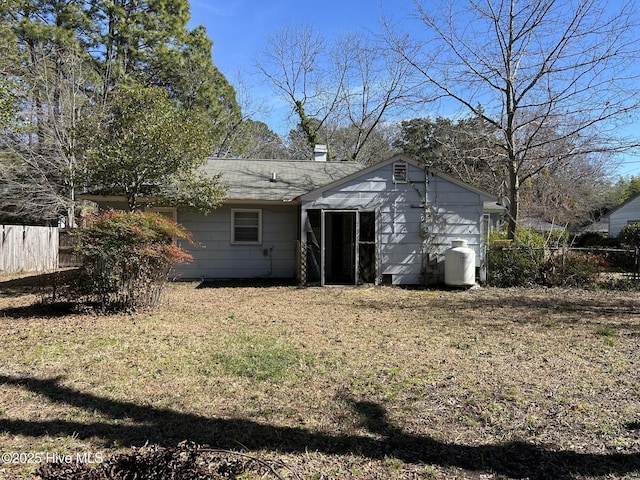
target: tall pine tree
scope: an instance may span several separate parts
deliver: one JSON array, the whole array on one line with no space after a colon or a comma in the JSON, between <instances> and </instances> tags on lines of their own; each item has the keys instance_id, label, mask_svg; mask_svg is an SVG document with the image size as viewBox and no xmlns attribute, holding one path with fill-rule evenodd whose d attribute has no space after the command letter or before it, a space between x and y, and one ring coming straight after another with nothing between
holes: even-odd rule
<instances>
[{"instance_id":1,"label":"tall pine tree","mask_svg":"<svg viewBox=\"0 0 640 480\"><path fill-rule=\"evenodd\" d=\"M187 0L6 0L0 7L0 18L3 35L0 47L8 52L0 62L3 78L0 84L0 117L5 133L0 153L0 185L5 193L0 203L0 211L23 221L52 221L64 215L72 225L75 215L76 194L87 178L96 178L87 174L81 149L87 143L79 134L92 135L82 126L91 125L109 116L101 111L108 107L111 95L124 85L137 88L160 87L165 90L177 111L190 112L199 119L204 116L209 124L202 126L210 137L207 142L212 154L230 130L237 127L241 116L234 90L212 62L212 43L203 27L188 30L189 5Z\"/></svg>"}]
</instances>

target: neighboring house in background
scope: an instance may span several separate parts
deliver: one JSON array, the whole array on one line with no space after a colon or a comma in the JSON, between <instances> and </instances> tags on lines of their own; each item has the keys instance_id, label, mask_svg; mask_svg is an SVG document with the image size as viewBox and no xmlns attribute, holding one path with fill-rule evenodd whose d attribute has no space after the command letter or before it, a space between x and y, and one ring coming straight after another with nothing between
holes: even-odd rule
<instances>
[{"instance_id":1,"label":"neighboring house in background","mask_svg":"<svg viewBox=\"0 0 640 480\"><path fill-rule=\"evenodd\" d=\"M316 161L226 159L210 158L205 169L212 174L222 173L221 182L230 186L225 202L209 215L169 208L155 209L173 217L193 234L198 246L181 245L194 256L192 263L175 267L176 276L185 279L233 279L262 278L296 279L304 285L353 285L361 283L390 284L435 284L444 281L444 253L455 239L464 239L476 255L477 277L484 281L484 230L496 212L484 212L483 204L495 205L495 197L444 174L427 169L420 163L401 154L371 167L349 162L327 162L322 153L316 153ZM122 198L89 197L103 208L122 208Z\"/></svg>"},{"instance_id":2,"label":"neighboring house in background","mask_svg":"<svg viewBox=\"0 0 640 480\"><path fill-rule=\"evenodd\" d=\"M609 232L609 214L601 216L600 220L588 225L582 229L581 229L580 233L594 233L598 234L603 237L607 237Z\"/></svg>"},{"instance_id":3,"label":"neighboring house in background","mask_svg":"<svg viewBox=\"0 0 640 480\"><path fill-rule=\"evenodd\" d=\"M502 205L492 196L492 200L485 201L483 204L484 219L483 226L484 239L486 244L488 244L490 235L494 232L500 231L507 211L506 207Z\"/></svg>"},{"instance_id":4,"label":"neighboring house in background","mask_svg":"<svg viewBox=\"0 0 640 480\"><path fill-rule=\"evenodd\" d=\"M609 221L609 237L613 238L618 236L622 228L627 225L633 223L640 223L640 194L639 194L629 199L621 205L608 213Z\"/></svg>"},{"instance_id":5,"label":"neighboring house in background","mask_svg":"<svg viewBox=\"0 0 640 480\"><path fill-rule=\"evenodd\" d=\"M533 230L541 234L548 234L551 232L563 232L567 230L566 226L552 223L548 222L543 219L539 217L523 217L519 222L519 227L525 230Z\"/></svg>"}]
</instances>

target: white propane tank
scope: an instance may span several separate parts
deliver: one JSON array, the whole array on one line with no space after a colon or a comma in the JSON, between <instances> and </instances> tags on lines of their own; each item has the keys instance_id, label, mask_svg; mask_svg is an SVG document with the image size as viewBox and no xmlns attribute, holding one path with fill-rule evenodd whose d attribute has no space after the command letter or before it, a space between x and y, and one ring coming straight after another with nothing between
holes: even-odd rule
<instances>
[{"instance_id":1,"label":"white propane tank","mask_svg":"<svg viewBox=\"0 0 640 480\"><path fill-rule=\"evenodd\" d=\"M467 241L460 239L452 241L452 247L445 251L445 284L449 286L470 287L475 285L475 253L473 249L467 247Z\"/></svg>"}]
</instances>

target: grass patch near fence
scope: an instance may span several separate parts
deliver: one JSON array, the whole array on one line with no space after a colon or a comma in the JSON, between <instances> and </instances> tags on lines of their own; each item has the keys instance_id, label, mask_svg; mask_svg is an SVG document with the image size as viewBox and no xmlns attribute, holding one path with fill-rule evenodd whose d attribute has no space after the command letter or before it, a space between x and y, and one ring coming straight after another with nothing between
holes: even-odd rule
<instances>
[{"instance_id":1,"label":"grass patch near fence","mask_svg":"<svg viewBox=\"0 0 640 480\"><path fill-rule=\"evenodd\" d=\"M636 293L566 289L478 289L462 291L410 290L388 287L298 289L291 286L198 288L198 283L170 284L158 309L129 315L51 314L34 307L40 294L11 280L11 294L0 296L0 452L54 452L73 455L91 453L107 459L148 443L172 448L182 441L242 453L274 468L245 472L243 478L437 478L479 479L538 478L615 479L640 477L640 391L638 355L640 351L640 300ZM38 464L6 461L0 465L0 475L34 479Z\"/></svg>"}]
</instances>

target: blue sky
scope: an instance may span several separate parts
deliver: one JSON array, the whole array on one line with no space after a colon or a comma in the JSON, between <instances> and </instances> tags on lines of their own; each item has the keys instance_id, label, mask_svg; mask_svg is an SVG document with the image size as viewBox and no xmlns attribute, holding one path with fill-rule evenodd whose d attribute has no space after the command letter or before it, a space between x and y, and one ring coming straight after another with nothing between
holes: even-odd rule
<instances>
[{"instance_id":1,"label":"blue sky","mask_svg":"<svg viewBox=\"0 0 640 480\"><path fill-rule=\"evenodd\" d=\"M262 76L256 72L255 60L265 48L267 38L287 26L308 25L329 41L334 37L350 32L370 31L379 32L382 17L396 18L407 17L412 9L412 0L324 0L313 2L302 0L191 0L191 20L189 26L204 25L213 43L213 59L216 66L235 87L238 74L248 87L255 103L264 101L271 111L256 115L254 119L263 121L280 135L286 135L290 127L286 122L291 108L274 94L271 86L264 84Z\"/></svg>"},{"instance_id":2,"label":"blue sky","mask_svg":"<svg viewBox=\"0 0 640 480\"><path fill-rule=\"evenodd\" d=\"M254 57L262 51L267 37L285 26L303 24L311 25L321 34L328 38L349 31L359 31L363 29L379 30L379 20L383 14L396 16L401 11L408 12L412 2L405 0L385 0L386 6L375 0L322 0L314 2L303 0L191 0L191 26L203 24L214 43L213 55L215 64L228 79L234 78L238 70L245 70L252 67Z\"/></svg>"},{"instance_id":3,"label":"blue sky","mask_svg":"<svg viewBox=\"0 0 640 480\"><path fill-rule=\"evenodd\" d=\"M190 28L200 24L206 27L208 35L214 42L213 53L214 64L234 86L239 74L242 78L256 103L263 101L270 105L271 111L262 115L256 115L256 119L264 121L279 134L285 134L288 128L285 120L290 108L279 101L269 86L260 84L261 78L255 71L255 60L264 49L267 38L284 27L304 24L312 26L316 32L328 39L347 32L369 30L375 32L381 31L380 22L383 16L410 28L415 11L412 0L321 0L312 2L303 0L190 0L191 8ZM623 157L618 173L622 175L640 175L640 157ZM424 113L434 116L443 113L435 111ZM619 0L613 0L610 4L615 5Z\"/></svg>"}]
</instances>

